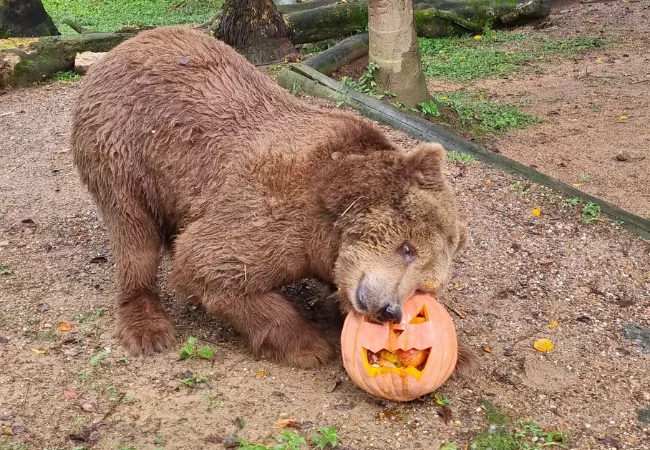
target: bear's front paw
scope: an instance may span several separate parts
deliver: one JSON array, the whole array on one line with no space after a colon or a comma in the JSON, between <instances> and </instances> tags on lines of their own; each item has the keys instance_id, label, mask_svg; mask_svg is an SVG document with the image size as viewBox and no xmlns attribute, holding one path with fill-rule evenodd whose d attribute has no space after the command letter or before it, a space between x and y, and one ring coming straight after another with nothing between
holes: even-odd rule
<instances>
[{"instance_id":1,"label":"bear's front paw","mask_svg":"<svg viewBox=\"0 0 650 450\"><path fill-rule=\"evenodd\" d=\"M157 296L152 294L138 297L121 304L118 309L117 326L117 336L126 348L129 354L134 357L151 355L156 352L163 352L170 349L176 341L175 331L163 309L162 305Z\"/></svg>"},{"instance_id":2,"label":"bear's front paw","mask_svg":"<svg viewBox=\"0 0 650 450\"><path fill-rule=\"evenodd\" d=\"M332 348L325 338L321 335L317 328L311 324L304 322L299 326L275 327L271 329L259 330L266 335L262 339L262 346L253 346L254 353L258 356L264 356L268 359L281 364L303 369L310 369L317 368L331 359L333 355Z\"/></svg>"}]
</instances>

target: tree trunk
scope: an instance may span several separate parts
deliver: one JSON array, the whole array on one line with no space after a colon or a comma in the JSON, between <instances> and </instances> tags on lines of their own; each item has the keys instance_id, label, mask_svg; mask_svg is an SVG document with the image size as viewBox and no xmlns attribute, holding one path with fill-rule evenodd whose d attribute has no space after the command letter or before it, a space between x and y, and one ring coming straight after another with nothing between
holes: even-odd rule
<instances>
[{"instance_id":1,"label":"tree trunk","mask_svg":"<svg viewBox=\"0 0 650 450\"><path fill-rule=\"evenodd\" d=\"M4 39L12 37L34 37L58 35L60 34L52 20L43 7L41 0L0 0L0 39Z\"/></svg>"},{"instance_id":2,"label":"tree trunk","mask_svg":"<svg viewBox=\"0 0 650 450\"><path fill-rule=\"evenodd\" d=\"M225 0L221 12L218 17L218 24L215 31L215 37L235 48L252 62L256 64L268 63L282 58L286 55L295 51L291 39L291 30L283 18L278 12L272 0Z\"/></svg>"},{"instance_id":3,"label":"tree trunk","mask_svg":"<svg viewBox=\"0 0 650 450\"><path fill-rule=\"evenodd\" d=\"M376 81L380 91L387 91L396 94L397 101L402 102L405 106L410 108L430 99L421 65L418 43L414 22L414 17L412 0L369 0L368 8L369 14L369 61L376 64L379 69L376 76Z\"/></svg>"}]
</instances>

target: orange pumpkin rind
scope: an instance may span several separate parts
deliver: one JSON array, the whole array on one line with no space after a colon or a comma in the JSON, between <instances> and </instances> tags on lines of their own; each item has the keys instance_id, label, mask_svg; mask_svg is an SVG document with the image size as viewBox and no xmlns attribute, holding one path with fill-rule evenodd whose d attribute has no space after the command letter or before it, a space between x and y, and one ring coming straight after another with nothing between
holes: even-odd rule
<instances>
[{"instance_id":1,"label":"orange pumpkin rind","mask_svg":"<svg viewBox=\"0 0 650 450\"><path fill-rule=\"evenodd\" d=\"M429 295L417 294L404 304L402 322L398 324L380 324L370 321L367 317L352 311L346 319L341 337L343 361L344 366L354 383L369 394L395 401L409 401L434 391L450 377L456 365L458 346L453 320L442 305Z\"/></svg>"}]
</instances>

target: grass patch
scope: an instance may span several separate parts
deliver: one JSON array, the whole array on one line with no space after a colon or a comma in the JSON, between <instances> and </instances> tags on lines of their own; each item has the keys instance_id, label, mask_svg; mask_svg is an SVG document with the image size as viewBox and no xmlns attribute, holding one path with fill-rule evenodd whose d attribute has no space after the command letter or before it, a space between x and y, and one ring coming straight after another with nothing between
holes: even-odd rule
<instances>
[{"instance_id":1,"label":"grass patch","mask_svg":"<svg viewBox=\"0 0 650 450\"><path fill-rule=\"evenodd\" d=\"M451 150L447 152L447 162L452 163L466 164L470 164L476 161L476 158L472 155ZM442 403L437 403L442 405L446 405L448 404ZM438 402L438 398L436 395L436 402Z\"/></svg>"},{"instance_id":2,"label":"grass patch","mask_svg":"<svg viewBox=\"0 0 650 450\"><path fill-rule=\"evenodd\" d=\"M70 83L78 81L82 79L82 76L77 73L73 71L60 71L55 74L54 79L55 79L60 82L65 83Z\"/></svg>"},{"instance_id":3,"label":"grass patch","mask_svg":"<svg viewBox=\"0 0 650 450\"><path fill-rule=\"evenodd\" d=\"M222 4L222 0L42 0L45 7L62 34L76 34L73 30L61 22L67 19L71 20L84 27L97 31L114 31L127 26L157 26L204 22L214 16Z\"/></svg>"},{"instance_id":4,"label":"grass patch","mask_svg":"<svg viewBox=\"0 0 650 450\"><path fill-rule=\"evenodd\" d=\"M463 125L471 130L473 134L480 136L487 133L504 132L514 129L524 128L530 125L540 123L539 119L533 116L519 112L513 105L487 100L483 91L474 92L463 90L437 95L436 101L456 111L460 118Z\"/></svg>"},{"instance_id":5,"label":"grass patch","mask_svg":"<svg viewBox=\"0 0 650 450\"><path fill-rule=\"evenodd\" d=\"M564 433L554 430L544 429L531 420L517 420L513 422L491 402L484 399L481 403L485 409L490 426L473 439L468 448L472 450L532 450L555 449L567 449L567 437ZM446 443L440 448L447 450L457 450L455 443Z\"/></svg>"},{"instance_id":6,"label":"grass patch","mask_svg":"<svg viewBox=\"0 0 650 450\"><path fill-rule=\"evenodd\" d=\"M578 53L606 46L606 41L600 38L584 37L561 39L549 38L539 34L525 34L521 32L497 31L488 30L478 39L474 37L454 37L433 39L419 38L419 44L424 72L427 77L459 82L496 76L507 76L528 66L533 62L552 55L574 56Z\"/></svg>"}]
</instances>

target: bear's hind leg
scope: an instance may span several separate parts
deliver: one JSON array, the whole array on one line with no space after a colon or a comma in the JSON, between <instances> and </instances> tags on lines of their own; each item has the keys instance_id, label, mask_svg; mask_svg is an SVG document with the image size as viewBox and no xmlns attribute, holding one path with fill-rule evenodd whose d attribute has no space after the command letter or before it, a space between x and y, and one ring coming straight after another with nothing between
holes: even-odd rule
<instances>
[{"instance_id":1,"label":"bear's hind leg","mask_svg":"<svg viewBox=\"0 0 650 450\"><path fill-rule=\"evenodd\" d=\"M175 332L165 312L155 285L162 244L162 240L155 222L151 216L135 202L122 199L122 208L103 213L109 233L112 250L116 263L119 292L117 300L117 335L132 356L148 355L154 352L167 350L175 341Z\"/></svg>"}]
</instances>

